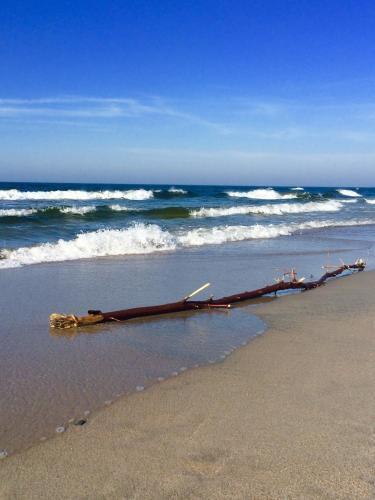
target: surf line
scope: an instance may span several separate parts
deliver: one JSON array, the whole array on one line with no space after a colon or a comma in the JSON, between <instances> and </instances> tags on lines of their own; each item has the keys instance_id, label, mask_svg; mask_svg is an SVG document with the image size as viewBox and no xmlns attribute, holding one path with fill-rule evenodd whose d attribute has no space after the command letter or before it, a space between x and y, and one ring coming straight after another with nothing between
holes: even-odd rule
<instances>
[{"instance_id":1,"label":"surf line","mask_svg":"<svg viewBox=\"0 0 375 500\"><path fill-rule=\"evenodd\" d=\"M327 269L333 266L324 266L328 271L318 280L306 282L304 278L298 279L296 271L293 269L277 279L275 284L269 285L259 289L244 292L216 299L211 296L209 299L201 301L189 300L194 296L207 288L211 283L207 283L177 302L159 305L142 307L106 312L98 310L89 310L87 316L77 316L73 314L64 314L54 313L50 315L50 328L63 329L73 328L107 322L120 322L132 319L180 312L185 311L191 311L204 309L227 308L231 308L232 304L257 298L274 293L276 295L278 291L294 290L299 289L303 291L310 290L322 286L328 279L336 277L347 271L355 271L362 272L365 268L366 264L361 258L354 262L356 263L348 265L343 262L341 266L331 271Z\"/></svg>"}]
</instances>

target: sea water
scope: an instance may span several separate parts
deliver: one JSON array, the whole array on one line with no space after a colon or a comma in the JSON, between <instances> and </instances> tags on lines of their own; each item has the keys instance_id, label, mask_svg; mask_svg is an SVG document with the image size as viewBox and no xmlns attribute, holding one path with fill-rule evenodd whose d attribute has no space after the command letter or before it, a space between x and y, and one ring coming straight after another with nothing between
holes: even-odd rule
<instances>
[{"instance_id":1,"label":"sea water","mask_svg":"<svg viewBox=\"0 0 375 500\"><path fill-rule=\"evenodd\" d=\"M2 184L0 188L0 306L2 317L0 331L0 448L10 454L69 428L75 421L88 418L89 413L112 402L122 395L138 391L198 365L222 361L235 349L244 345L266 328L254 314L256 310L251 304L231 310L180 314L59 332L49 329L48 317L51 312L85 314L88 309L111 310L178 300L207 281L212 283L201 299L211 293L217 297L255 288L271 282L294 266L307 279L317 278L323 271L321 265L340 265L340 258L349 263L360 257L374 265L375 189L342 188L201 186Z\"/></svg>"}]
</instances>

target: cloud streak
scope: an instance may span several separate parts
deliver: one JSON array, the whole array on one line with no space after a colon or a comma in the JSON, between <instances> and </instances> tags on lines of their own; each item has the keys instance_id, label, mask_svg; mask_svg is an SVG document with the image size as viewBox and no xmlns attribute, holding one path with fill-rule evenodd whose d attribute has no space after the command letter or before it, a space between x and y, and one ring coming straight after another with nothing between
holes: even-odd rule
<instances>
[{"instance_id":1,"label":"cloud streak","mask_svg":"<svg viewBox=\"0 0 375 500\"><path fill-rule=\"evenodd\" d=\"M208 128L222 134L230 134L230 129L223 124L206 119L196 114L179 110L172 107L159 98L154 98L147 101L131 98L105 97L65 96L61 97L47 97L26 99L22 98L0 98L0 118L29 118L38 117L55 118L116 119L137 118L149 116L155 116L188 122Z\"/></svg>"},{"instance_id":2,"label":"cloud streak","mask_svg":"<svg viewBox=\"0 0 375 500\"><path fill-rule=\"evenodd\" d=\"M44 122L53 125L74 124L88 128L108 126L109 131L113 125L127 125L135 123L146 131L149 124L168 126L170 131L175 124L187 125L195 132L211 132L236 147L240 147L248 141L248 146L252 141L253 147L266 141L276 144L285 143L300 145L303 140L319 140L324 144L336 142L358 144L373 143L375 132L374 123L375 103L336 102L314 102L283 99L269 99L229 96L225 99L217 98L189 102L181 100L175 101L154 96L138 98L124 97L68 96L70 95L33 98L0 98L0 123L12 125L12 123L31 125ZM351 128L347 131L346 124Z\"/></svg>"}]
</instances>

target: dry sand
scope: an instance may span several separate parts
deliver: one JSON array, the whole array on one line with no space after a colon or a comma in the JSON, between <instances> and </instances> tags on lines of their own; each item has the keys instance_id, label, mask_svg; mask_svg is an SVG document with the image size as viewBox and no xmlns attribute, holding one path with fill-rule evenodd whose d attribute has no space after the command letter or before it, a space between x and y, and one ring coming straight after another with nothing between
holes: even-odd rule
<instances>
[{"instance_id":1,"label":"dry sand","mask_svg":"<svg viewBox=\"0 0 375 500\"><path fill-rule=\"evenodd\" d=\"M121 400L92 417L84 427L72 427L65 434L0 462L0 498L54 499L67 498L130 498L134 499L163 498L257 498L375 498L375 315L374 274L369 272L330 283L319 290L283 298L258 307L257 312L271 326L267 333L231 355L224 363L187 372L141 393Z\"/></svg>"}]
</instances>

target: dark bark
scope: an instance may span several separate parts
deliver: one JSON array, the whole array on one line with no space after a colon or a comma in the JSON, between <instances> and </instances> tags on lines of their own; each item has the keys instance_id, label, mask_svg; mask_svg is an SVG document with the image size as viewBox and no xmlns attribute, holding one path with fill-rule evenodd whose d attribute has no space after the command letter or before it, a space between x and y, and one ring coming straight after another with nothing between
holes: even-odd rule
<instances>
[{"instance_id":1,"label":"dark bark","mask_svg":"<svg viewBox=\"0 0 375 500\"><path fill-rule=\"evenodd\" d=\"M102 312L98 310L89 310L87 316L79 317L73 315L51 314L50 319L50 327L62 329L84 326L105 322L116 321L124 321L137 318L203 309L218 308L228 308L233 304L239 302L262 297L280 291L300 289L301 290L309 290L323 285L328 279L333 278L348 270L364 271L365 264L362 260L358 260L355 264L349 265L343 265L335 270L324 274L320 279L316 281L306 282L296 279L294 271L291 274L291 280L287 281L281 280L275 284L269 285L259 289L245 292L216 299L212 299L200 301L194 301L185 299L177 302L153 306L141 307L108 312Z\"/></svg>"},{"instance_id":2,"label":"dark bark","mask_svg":"<svg viewBox=\"0 0 375 500\"><path fill-rule=\"evenodd\" d=\"M344 265L334 271L325 273L319 280L310 282L288 281L282 281L256 290L244 292L216 299L212 299L203 301L187 301L183 300L178 302L154 306L142 307L108 312L104 313L97 311L94 312L103 316L103 321L122 321L140 317L166 314L184 311L220 307L227 307L234 303L262 297L266 295L281 291L298 289L305 290L309 290L320 286L329 279L337 276L348 270L355 270L362 271L365 267L363 263L359 262L352 265Z\"/></svg>"}]
</instances>

